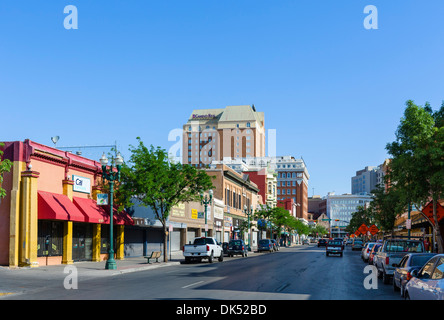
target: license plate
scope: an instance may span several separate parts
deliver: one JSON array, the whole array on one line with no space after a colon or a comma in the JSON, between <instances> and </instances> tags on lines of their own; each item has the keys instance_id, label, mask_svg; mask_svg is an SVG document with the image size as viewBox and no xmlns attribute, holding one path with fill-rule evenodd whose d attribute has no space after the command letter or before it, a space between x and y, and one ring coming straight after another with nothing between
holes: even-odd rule
<instances>
[{"instance_id":1,"label":"license plate","mask_svg":"<svg viewBox=\"0 0 444 320\"><path fill-rule=\"evenodd\" d=\"M333 250L337 251L342 250L340 248L330 247L326 248L329 250Z\"/></svg>"}]
</instances>

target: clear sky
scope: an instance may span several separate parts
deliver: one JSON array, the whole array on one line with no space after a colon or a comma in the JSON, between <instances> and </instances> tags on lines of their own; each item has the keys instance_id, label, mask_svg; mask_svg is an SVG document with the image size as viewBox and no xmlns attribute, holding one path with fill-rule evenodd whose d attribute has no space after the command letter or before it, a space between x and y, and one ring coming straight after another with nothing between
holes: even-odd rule
<instances>
[{"instance_id":1,"label":"clear sky","mask_svg":"<svg viewBox=\"0 0 444 320\"><path fill-rule=\"evenodd\" d=\"M310 173L309 192L324 196L330 191L341 193L351 192L351 177L366 165L380 165L387 156L384 146L395 139L394 134L408 98L422 105L428 100L436 110L444 99L444 2L440 0L342 0L338 1L292 0L169 0L107 1L93 0L0 1L0 107L1 113L0 140L6 141L30 139L51 146L50 137L60 135L59 146L118 144L124 156L128 157L128 148L140 136L145 143L168 149L175 143L167 140L170 130L181 128L195 108L222 108L228 105L254 104L257 110L265 112L266 129L277 129L277 154L303 157ZM378 10L378 30L368 30L363 27L366 5L375 5ZM78 30L64 29L66 5L76 5L78 12Z\"/></svg>"}]
</instances>

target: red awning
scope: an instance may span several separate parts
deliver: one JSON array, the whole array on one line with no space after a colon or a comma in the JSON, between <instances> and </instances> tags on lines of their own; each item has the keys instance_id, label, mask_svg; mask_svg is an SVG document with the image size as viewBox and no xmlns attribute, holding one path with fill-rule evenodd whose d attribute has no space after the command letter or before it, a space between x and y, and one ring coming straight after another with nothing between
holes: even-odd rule
<instances>
[{"instance_id":1,"label":"red awning","mask_svg":"<svg viewBox=\"0 0 444 320\"><path fill-rule=\"evenodd\" d=\"M116 208L113 208L113 216L114 224L121 225L134 225L134 222L130 215L124 210L120 212L118 212ZM109 205L105 207L108 214L110 211L110 206Z\"/></svg>"},{"instance_id":2,"label":"red awning","mask_svg":"<svg viewBox=\"0 0 444 320\"><path fill-rule=\"evenodd\" d=\"M87 199L75 197L73 199L74 203L87 217L85 222L94 223L109 224L109 215L110 206L105 206L97 205L96 201L91 199ZM116 208L113 208L113 223L116 225L133 225L134 223L132 219L125 211L121 212L117 212Z\"/></svg>"},{"instance_id":3,"label":"red awning","mask_svg":"<svg viewBox=\"0 0 444 320\"><path fill-rule=\"evenodd\" d=\"M101 206L97 205L96 201L89 199L74 197L73 201L76 207L80 209L86 217L86 222L92 223L109 224L109 214Z\"/></svg>"},{"instance_id":4,"label":"red awning","mask_svg":"<svg viewBox=\"0 0 444 320\"><path fill-rule=\"evenodd\" d=\"M67 196L48 192L38 191L38 219L55 220L73 221L80 222L85 222L85 216L70 200Z\"/></svg>"}]
</instances>

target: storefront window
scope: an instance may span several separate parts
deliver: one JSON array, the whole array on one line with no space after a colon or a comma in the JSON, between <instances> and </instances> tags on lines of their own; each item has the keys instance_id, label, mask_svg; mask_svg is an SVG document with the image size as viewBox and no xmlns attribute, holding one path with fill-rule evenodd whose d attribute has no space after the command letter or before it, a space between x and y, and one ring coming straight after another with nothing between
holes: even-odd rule
<instances>
[{"instance_id":1,"label":"storefront window","mask_svg":"<svg viewBox=\"0 0 444 320\"><path fill-rule=\"evenodd\" d=\"M63 252L63 221L38 220L38 231L37 256L62 256Z\"/></svg>"}]
</instances>

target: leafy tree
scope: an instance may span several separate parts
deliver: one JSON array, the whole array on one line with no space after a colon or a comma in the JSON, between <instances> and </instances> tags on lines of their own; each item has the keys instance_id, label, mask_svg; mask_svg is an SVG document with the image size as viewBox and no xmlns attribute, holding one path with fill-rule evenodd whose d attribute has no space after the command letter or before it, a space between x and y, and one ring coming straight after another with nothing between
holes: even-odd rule
<instances>
[{"instance_id":1,"label":"leafy tree","mask_svg":"<svg viewBox=\"0 0 444 320\"><path fill-rule=\"evenodd\" d=\"M267 231L269 223L273 216L273 208L267 205L265 205L260 207L260 209L256 210L253 215L253 219L257 220L258 221L257 225L259 230L263 231Z\"/></svg>"},{"instance_id":2,"label":"leafy tree","mask_svg":"<svg viewBox=\"0 0 444 320\"><path fill-rule=\"evenodd\" d=\"M164 242L163 247L164 253L164 261L167 261L167 223L171 208L182 202L200 201L200 192L208 190L213 188L212 179L204 170L198 170L192 166L170 161L167 151L159 147L155 148L152 146L148 149L138 136L139 143L137 147L130 146L131 155L128 167L122 168L122 179L120 189L126 198L134 197L139 200L141 206L150 207L153 211L157 219L162 223L164 235Z\"/></svg>"},{"instance_id":3,"label":"leafy tree","mask_svg":"<svg viewBox=\"0 0 444 320\"><path fill-rule=\"evenodd\" d=\"M372 191L373 197L373 201L369 204L372 211L375 222L379 229L384 232L393 232L394 227L396 218L399 214L405 211L406 205L406 201L403 200L401 196L402 194L396 187L396 185L390 185L386 192L385 188L381 186Z\"/></svg>"},{"instance_id":4,"label":"leafy tree","mask_svg":"<svg viewBox=\"0 0 444 320\"><path fill-rule=\"evenodd\" d=\"M407 203L414 203L418 207L422 207L431 200L433 201L433 218L437 222L436 208L438 200L443 198L444 194L444 128L443 124L444 116L444 102L439 111L433 112L428 102L424 107L415 105L413 101L409 100L406 104L406 109L396 132L396 139L394 142L387 144L386 149L393 158L389 166L390 172L389 177L391 182L394 183L401 194L401 198L407 199ZM443 244L439 224L435 223L435 229L437 237L438 251L443 253Z\"/></svg>"},{"instance_id":5,"label":"leafy tree","mask_svg":"<svg viewBox=\"0 0 444 320\"><path fill-rule=\"evenodd\" d=\"M314 237L318 234L321 238L322 237L328 234L328 230L324 227L320 225L317 225L313 227L310 227L309 232L310 235Z\"/></svg>"},{"instance_id":6,"label":"leafy tree","mask_svg":"<svg viewBox=\"0 0 444 320\"><path fill-rule=\"evenodd\" d=\"M276 227L278 239L279 238L281 237L281 232L286 230L284 229L289 225L291 217L292 217L289 212L289 211L281 207L276 207L272 209L271 217L271 221Z\"/></svg>"},{"instance_id":7,"label":"leafy tree","mask_svg":"<svg viewBox=\"0 0 444 320\"><path fill-rule=\"evenodd\" d=\"M367 226L371 225L373 221L373 213L371 209L371 207L364 208L363 206L358 206L356 212L352 213L352 217L350 220L349 224L346 228L347 233L354 233L363 223Z\"/></svg>"},{"instance_id":8,"label":"leafy tree","mask_svg":"<svg viewBox=\"0 0 444 320\"><path fill-rule=\"evenodd\" d=\"M3 143L0 143L0 195L0 199L6 196L6 191L2 188L3 180L3 175L5 172L9 172L12 166L12 162L8 159L2 159L3 153L5 153L1 149L4 145Z\"/></svg>"}]
</instances>

